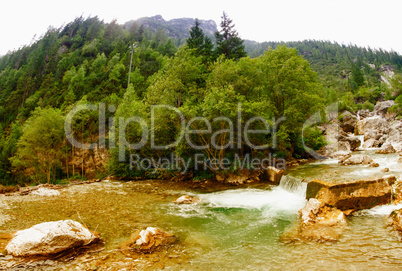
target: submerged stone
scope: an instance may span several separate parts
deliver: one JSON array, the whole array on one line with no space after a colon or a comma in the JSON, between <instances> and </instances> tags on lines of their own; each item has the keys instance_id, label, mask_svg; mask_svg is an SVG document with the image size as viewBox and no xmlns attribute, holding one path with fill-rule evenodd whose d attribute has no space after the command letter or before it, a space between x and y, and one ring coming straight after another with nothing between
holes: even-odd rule
<instances>
[{"instance_id":1,"label":"submerged stone","mask_svg":"<svg viewBox=\"0 0 402 271\"><path fill-rule=\"evenodd\" d=\"M176 241L176 237L173 234L167 233L157 228L152 227L148 227L144 230L135 232L130 237L130 238L123 242L119 247L122 252L127 255L134 253L150 253L161 250L161 249L166 248L171 245Z\"/></svg>"}]
</instances>

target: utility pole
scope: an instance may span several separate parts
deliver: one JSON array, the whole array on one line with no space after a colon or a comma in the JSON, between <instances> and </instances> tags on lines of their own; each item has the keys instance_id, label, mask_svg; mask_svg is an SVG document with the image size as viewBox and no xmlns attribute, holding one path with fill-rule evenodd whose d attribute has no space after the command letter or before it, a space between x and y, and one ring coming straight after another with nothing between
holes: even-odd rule
<instances>
[{"instance_id":1,"label":"utility pole","mask_svg":"<svg viewBox=\"0 0 402 271\"><path fill-rule=\"evenodd\" d=\"M135 47L136 49L137 45L133 44L130 46L131 50L131 56L129 70L128 82L127 89L128 89L130 82L131 69L132 65L133 53Z\"/></svg>"}]
</instances>

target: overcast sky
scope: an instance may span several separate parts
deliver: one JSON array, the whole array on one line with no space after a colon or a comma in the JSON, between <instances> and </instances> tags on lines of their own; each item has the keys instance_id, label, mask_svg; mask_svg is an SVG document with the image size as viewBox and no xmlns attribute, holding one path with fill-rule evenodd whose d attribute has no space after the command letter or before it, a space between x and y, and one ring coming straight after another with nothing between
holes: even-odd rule
<instances>
[{"instance_id":1,"label":"overcast sky","mask_svg":"<svg viewBox=\"0 0 402 271\"><path fill-rule=\"evenodd\" d=\"M401 16L402 0L384 0L380 1L364 0L295 0L235 1L203 0L199 1L169 0L162 1L142 0L123 1L119 0L108 1L100 0L96 1L72 0L64 1L46 0L14 1L8 0L6 4L1 2L0 29L1 38L0 47L0 55L4 55L9 51L30 43L35 34L39 36L45 33L49 26L59 27L82 15L86 17L96 15L107 23L116 18L120 23L146 16L162 15L166 20L185 17L216 20L218 27L223 10L232 19L241 38L259 41L294 41L308 39L336 41L347 44L352 43L360 46L392 50L402 53Z\"/></svg>"}]
</instances>

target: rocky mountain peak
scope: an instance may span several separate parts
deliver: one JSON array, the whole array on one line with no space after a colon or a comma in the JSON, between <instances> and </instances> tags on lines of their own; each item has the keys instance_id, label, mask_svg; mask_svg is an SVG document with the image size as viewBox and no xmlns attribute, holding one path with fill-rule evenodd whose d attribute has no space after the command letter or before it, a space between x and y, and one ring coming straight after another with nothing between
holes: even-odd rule
<instances>
[{"instance_id":1,"label":"rocky mountain peak","mask_svg":"<svg viewBox=\"0 0 402 271\"><path fill-rule=\"evenodd\" d=\"M189 32L191 28L195 23L195 18L181 18L169 20L165 20L161 15L157 15L150 17L144 17L124 23L127 28L133 23L137 23L139 25L143 25L155 31L159 28L165 29L168 35L174 38L186 38L189 36ZM199 20L201 29L203 29L204 33L208 36L213 37L214 33L218 31L216 22L212 20Z\"/></svg>"}]
</instances>

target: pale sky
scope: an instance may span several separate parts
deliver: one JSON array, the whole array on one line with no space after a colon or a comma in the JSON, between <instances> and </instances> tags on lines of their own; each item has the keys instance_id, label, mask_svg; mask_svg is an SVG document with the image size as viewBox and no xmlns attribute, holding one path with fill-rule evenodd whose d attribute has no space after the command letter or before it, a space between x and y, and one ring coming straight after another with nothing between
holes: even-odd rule
<instances>
[{"instance_id":1,"label":"pale sky","mask_svg":"<svg viewBox=\"0 0 402 271\"><path fill-rule=\"evenodd\" d=\"M85 17L97 15L100 19L109 22L114 19L122 24L130 20L147 16L162 15L166 20L184 17L215 20L219 29L220 17L224 10L235 24L241 38L259 41L295 41L307 39L326 40L347 44L352 43L360 46L392 50L402 53L401 21L402 0L385 0L379 1L365 0L297 0L233 1L203 0L199 1L171 0L154 1L150 0L139 0L124 1L120 0L106 1L102 0L94 1L75 0L63 1L37 0L33 1L21 0L1 2L0 31L1 38L0 47L0 55L4 55L9 51L30 43L36 33L38 37L45 33L49 26L59 27L82 15Z\"/></svg>"}]
</instances>

